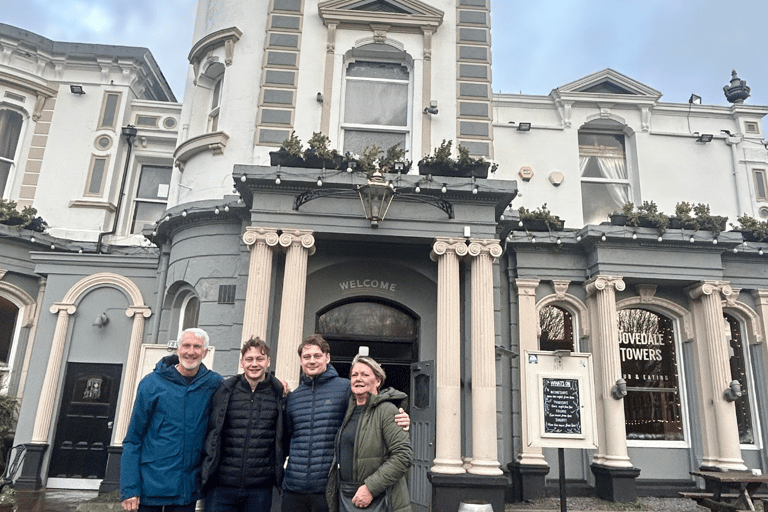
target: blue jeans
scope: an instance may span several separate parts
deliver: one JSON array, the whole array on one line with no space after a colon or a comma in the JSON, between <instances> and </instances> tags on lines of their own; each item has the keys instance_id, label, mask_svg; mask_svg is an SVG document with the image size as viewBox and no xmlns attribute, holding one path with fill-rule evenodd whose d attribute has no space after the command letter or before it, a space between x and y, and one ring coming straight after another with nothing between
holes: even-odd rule
<instances>
[{"instance_id":1,"label":"blue jeans","mask_svg":"<svg viewBox=\"0 0 768 512\"><path fill-rule=\"evenodd\" d=\"M328 507L325 494L301 494L295 493L285 490L282 497L282 512L328 512Z\"/></svg>"},{"instance_id":2,"label":"blue jeans","mask_svg":"<svg viewBox=\"0 0 768 512\"><path fill-rule=\"evenodd\" d=\"M234 488L230 487L216 486L206 495L205 502L205 512L270 512L272 504L272 486L261 488Z\"/></svg>"}]
</instances>

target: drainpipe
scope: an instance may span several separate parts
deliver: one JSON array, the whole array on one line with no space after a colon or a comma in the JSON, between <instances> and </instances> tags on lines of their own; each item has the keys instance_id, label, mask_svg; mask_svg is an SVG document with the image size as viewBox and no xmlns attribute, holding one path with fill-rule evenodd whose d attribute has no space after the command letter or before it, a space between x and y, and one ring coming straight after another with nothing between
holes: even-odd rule
<instances>
[{"instance_id":1,"label":"drainpipe","mask_svg":"<svg viewBox=\"0 0 768 512\"><path fill-rule=\"evenodd\" d=\"M736 199L737 217L746 214L752 214L750 207L750 213L742 209L742 200L743 185L739 175L739 161L738 148L739 144L743 139L740 137L733 137L726 133L725 144L730 146L732 159L732 174L734 183Z\"/></svg>"},{"instance_id":2,"label":"drainpipe","mask_svg":"<svg viewBox=\"0 0 768 512\"><path fill-rule=\"evenodd\" d=\"M156 344L159 337L159 333L161 321L161 316L169 265L170 251L168 244L163 244L159 267L157 288L156 293L156 299L152 317L153 321L149 342L151 344Z\"/></svg>"},{"instance_id":3,"label":"drainpipe","mask_svg":"<svg viewBox=\"0 0 768 512\"><path fill-rule=\"evenodd\" d=\"M111 235L116 233L125 187L127 180L130 160L133 144L133 139L137 133L137 129L132 125L128 125L122 128L122 135L126 137L128 148L125 160L124 171L121 183L120 191L118 196L115 215L112 229L107 232L101 232L98 237L97 244L97 254L102 254L102 240L105 235Z\"/></svg>"}]
</instances>

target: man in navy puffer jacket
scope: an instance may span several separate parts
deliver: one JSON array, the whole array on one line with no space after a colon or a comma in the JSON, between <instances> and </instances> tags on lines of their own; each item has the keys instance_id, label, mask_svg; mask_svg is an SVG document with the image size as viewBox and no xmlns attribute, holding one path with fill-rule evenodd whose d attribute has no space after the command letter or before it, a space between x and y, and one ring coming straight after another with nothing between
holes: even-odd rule
<instances>
[{"instance_id":1,"label":"man in navy puffer jacket","mask_svg":"<svg viewBox=\"0 0 768 512\"><path fill-rule=\"evenodd\" d=\"M351 391L349 379L341 378L330 363L330 346L318 333L306 338L298 347L302 372L300 386L286 397L287 435L290 439L288 463L285 472L283 483L282 512L328 512L325 494L329 471L334 457L334 444L336 435L343 421ZM411 419L401 410L395 421L407 430Z\"/></svg>"}]
</instances>

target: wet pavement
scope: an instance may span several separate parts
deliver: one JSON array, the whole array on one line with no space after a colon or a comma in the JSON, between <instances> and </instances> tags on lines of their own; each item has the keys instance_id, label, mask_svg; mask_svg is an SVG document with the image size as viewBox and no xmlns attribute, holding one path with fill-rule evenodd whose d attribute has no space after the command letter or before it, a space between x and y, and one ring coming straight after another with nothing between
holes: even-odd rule
<instances>
[{"instance_id":1,"label":"wet pavement","mask_svg":"<svg viewBox=\"0 0 768 512\"><path fill-rule=\"evenodd\" d=\"M29 491L16 491L15 495L16 499L16 506L15 510L19 512L73 512L78 510L78 506L91 500L95 499L98 495L98 491L67 490L49 489L51 490ZM101 502L102 507L98 510L110 510L107 503ZM119 503L115 503L116 507L110 507L114 510L121 510ZM89 508L80 508L81 511L91 509Z\"/></svg>"}]
</instances>

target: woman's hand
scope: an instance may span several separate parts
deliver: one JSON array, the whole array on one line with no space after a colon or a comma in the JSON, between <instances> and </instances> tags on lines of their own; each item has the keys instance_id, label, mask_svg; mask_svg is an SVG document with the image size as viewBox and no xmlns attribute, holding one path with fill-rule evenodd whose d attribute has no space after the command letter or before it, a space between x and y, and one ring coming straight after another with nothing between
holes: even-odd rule
<instances>
[{"instance_id":1,"label":"woman's hand","mask_svg":"<svg viewBox=\"0 0 768 512\"><path fill-rule=\"evenodd\" d=\"M365 484L360 486L352 499L352 503L359 508L366 508L371 503L373 499L372 495L368 489Z\"/></svg>"},{"instance_id":2,"label":"woman's hand","mask_svg":"<svg viewBox=\"0 0 768 512\"><path fill-rule=\"evenodd\" d=\"M410 425L410 416L404 412L403 408L399 408L399 414L395 415L395 422L398 426L402 427L404 431L409 431Z\"/></svg>"}]
</instances>

